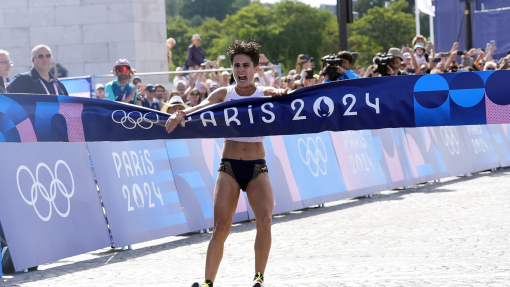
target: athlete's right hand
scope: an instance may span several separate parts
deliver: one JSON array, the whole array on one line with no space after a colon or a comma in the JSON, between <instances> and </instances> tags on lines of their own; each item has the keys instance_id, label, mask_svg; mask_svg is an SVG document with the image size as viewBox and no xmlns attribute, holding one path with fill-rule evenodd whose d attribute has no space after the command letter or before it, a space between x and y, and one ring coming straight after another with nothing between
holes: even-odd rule
<instances>
[{"instance_id":1,"label":"athlete's right hand","mask_svg":"<svg viewBox=\"0 0 510 287\"><path fill-rule=\"evenodd\" d=\"M185 116L177 109L169 118L166 123L165 126L167 133L171 133L177 126L180 123L183 128L185 125Z\"/></svg>"}]
</instances>

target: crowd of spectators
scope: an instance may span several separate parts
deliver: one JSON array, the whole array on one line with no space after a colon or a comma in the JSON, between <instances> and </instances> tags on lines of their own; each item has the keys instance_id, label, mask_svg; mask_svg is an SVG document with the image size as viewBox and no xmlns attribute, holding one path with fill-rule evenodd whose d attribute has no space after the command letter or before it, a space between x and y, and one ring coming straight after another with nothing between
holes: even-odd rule
<instances>
[{"instance_id":1,"label":"crowd of spectators","mask_svg":"<svg viewBox=\"0 0 510 287\"><path fill-rule=\"evenodd\" d=\"M260 67L255 77L256 85L287 89L292 92L301 88L330 82L363 78L408 75L417 75L509 69L510 54L498 60L493 60L492 55L497 48L493 40L483 49L458 50L458 42L454 42L450 51L436 51L435 46L421 34L412 39L411 45L405 44L400 48L392 47L385 53L374 54L373 64L367 67L356 66L357 52L341 51L334 55L328 55L321 58L320 63L315 59L304 54L298 55L295 68L282 75L278 74L275 68L277 64L268 60L264 54L260 55ZM200 45L201 39L200 35L196 34L191 37L192 44L188 46L188 56L184 67L177 67L171 81L166 86L174 88L169 90L162 84L144 83L143 79L138 76L128 60L120 59L114 64L111 73L118 78L104 85L99 83L95 87L95 96L99 99L123 102L171 113L177 108L181 109L196 106L216 89L233 84L234 80L231 74L221 66L226 57L222 54L212 61L204 58L204 53ZM7 85L5 81L9 76L9 72L12 65L8 51L0 50L0 92L58 95L68 95L65 87L50 71L53 64L51 49L45 45L38 45L32 49L31 58L33 66L30 71L16 75ZM171 38L166 42L170 62L172 57L171 50L175 44L175 40ZM229 66L228 62L223 65Z\"/></svg>"}]
</instances>

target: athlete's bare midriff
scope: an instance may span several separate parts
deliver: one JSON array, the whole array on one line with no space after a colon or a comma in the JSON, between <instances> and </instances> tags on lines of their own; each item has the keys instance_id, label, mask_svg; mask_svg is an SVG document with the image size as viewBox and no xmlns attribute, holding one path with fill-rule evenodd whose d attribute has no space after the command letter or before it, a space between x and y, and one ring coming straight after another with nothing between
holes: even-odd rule
<instances>
[{"instance_id":1,"label":"athlete's bare midriff","mask_svg":"<svg viewBox=\"0 0 510 287\"><path fill-rule=\"evenodd\" d=\"M222 154L222 158L234 159L249 160L256 160L265 158L265 151L264 147L263 142L240 142L228 140L225 140Z\"/></svg>"}]
</instances>

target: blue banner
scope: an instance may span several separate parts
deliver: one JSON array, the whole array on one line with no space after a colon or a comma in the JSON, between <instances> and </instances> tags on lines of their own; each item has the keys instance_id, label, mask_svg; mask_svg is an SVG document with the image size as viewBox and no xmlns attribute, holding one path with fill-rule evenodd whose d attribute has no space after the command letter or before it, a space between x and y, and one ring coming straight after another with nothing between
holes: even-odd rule
<instances>
[{"instance_id":1,"label":"blue banner","mask_svg":"<svg viewBox=\"0 0 510 287\"><path fill-rule=\"evenodd\" d=\"M132 105L92 99L38 95L0 95L0 140L10 142L43 141L116 141L162 139L214 138L246 136L309 134L325 131L335 131L411 127L497 124L510 123L510 117L506 111L510 102L507 96L509 70L465 73L437 74L421 76L391 77L350 80L325 84L301 89L287 96L268 98L246 99L215 105L188 115L186 127L178 126L171 134L167 134L164 127L168 114Z\"/></svg>"},{"instance_id":2,"label":"blue banner","mask_svg":"<svg viewBox=\"0 0 510 287\"><path fill-rule=\"evenodd\" d=\"M111 241L99 196L92 174L86 143L3 143L0 155L0 177L1 181L0 196L0 217L2 226L15 269L19 271L31 267L110 246Z\"/></svg>"}]
</instances>

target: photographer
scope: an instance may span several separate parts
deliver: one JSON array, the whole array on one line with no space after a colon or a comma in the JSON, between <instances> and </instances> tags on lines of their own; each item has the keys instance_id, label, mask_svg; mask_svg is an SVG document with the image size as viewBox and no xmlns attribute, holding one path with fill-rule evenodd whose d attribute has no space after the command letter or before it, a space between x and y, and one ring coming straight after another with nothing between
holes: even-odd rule
<instances>
[{"instance_id":1,"label":"photographer","mask_svg":"<svg viewBox=\"0 0 510 287\"><path fill-rule=\"evenodd\" d=\"M360 78L360 76L354 73L349 69L353 66L354 59L351 53L347 51L341 51L336 56L326 56L322 58L323 64L323 68L320 75L324 75L324 79L323 83L326 83L334 81Z\"/></svg>"},{"instance_id":2,"label":"photographer","mask_svg":"<svg viewBox=\"0 0 510 287\"><path fill-rule=\"evenodd\" d=\"M406 75L409 73L399 70L400 66L404 59L401 50L397 48L390 48L387 54L376 55L373 60L374 64L373 73L378 72L382 76Z\"/></svg>"}]
</instances>

